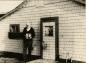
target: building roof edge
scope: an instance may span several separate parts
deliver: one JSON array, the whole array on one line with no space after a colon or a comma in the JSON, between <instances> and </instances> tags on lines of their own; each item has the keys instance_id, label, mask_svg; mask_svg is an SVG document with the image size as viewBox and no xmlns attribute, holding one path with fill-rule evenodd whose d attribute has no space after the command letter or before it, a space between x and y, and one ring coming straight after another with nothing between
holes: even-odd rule
<instances>
[{"instance_id":1,"label":"building roof edge","mask_svg":"<svg viewBox=\"0 0 86 63\"><path fill-rule=\"evenodd\" d=\"M21 8L23 8L23 4L27 1L25 0L23 1L22 2L22 3L17 6L17 7L10 11L5 14L4 16L0 17L0 21L13 13L17 11Z\"/></svg>"}]
</instances>

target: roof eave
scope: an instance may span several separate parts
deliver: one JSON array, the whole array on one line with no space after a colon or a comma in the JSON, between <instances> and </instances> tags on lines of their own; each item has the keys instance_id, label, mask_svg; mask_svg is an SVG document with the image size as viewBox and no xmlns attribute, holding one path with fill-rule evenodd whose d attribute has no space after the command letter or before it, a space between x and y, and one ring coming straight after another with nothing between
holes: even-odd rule
<instances>
[{"instance_id":1,"label":"roof eave","mask_svg":"<svg viewBox=\"0 0 86 63\"><path fill-rule=\"evenodd\" d=\"M12 10L8 12L4 15L1 17L0 16L0 21L5 18L9 15L10 15L18 10L23 7L23 3L24 4L26 0L25 0L15 8Z\"/></svg>"}]
</instances>

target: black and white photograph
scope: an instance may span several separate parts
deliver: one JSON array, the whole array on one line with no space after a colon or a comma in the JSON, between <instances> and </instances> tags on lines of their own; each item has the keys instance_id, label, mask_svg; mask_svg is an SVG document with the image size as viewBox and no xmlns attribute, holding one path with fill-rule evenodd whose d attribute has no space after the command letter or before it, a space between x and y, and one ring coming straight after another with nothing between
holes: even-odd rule
<instances>
[{"instance_id":1,"label":"black and white photograph","mask_svg":"<svg viewBox=\"0 0 86 63\"><path fill-rule=\"evenodd\" d=\"M86 0L0 0L0 63L86 63Z\"/></svg>"}]
</instances>

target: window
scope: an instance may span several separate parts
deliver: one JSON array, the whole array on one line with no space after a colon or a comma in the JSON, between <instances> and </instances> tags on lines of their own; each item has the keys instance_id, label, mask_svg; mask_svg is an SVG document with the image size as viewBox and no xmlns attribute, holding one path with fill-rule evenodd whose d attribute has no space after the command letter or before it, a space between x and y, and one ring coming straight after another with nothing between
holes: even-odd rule
<instances>
[{"instance_id":1,"label":"window","mask_svg":"<svg viewBox=\"0 0 86 63\"><path fill-rule=\"evenodd\" d=\"M53 26L45 26L45 36L53 36Z\"/></svg>"},{"instance_id":2,"label":"window","mask_svg":"<svg viewBox=\"0 0 86 63\"><path fill-rule=\"evenodd\" d=\"M20 32L20 25L18 24L10 24L10 32Z\"/></svg>"}]
</instances>

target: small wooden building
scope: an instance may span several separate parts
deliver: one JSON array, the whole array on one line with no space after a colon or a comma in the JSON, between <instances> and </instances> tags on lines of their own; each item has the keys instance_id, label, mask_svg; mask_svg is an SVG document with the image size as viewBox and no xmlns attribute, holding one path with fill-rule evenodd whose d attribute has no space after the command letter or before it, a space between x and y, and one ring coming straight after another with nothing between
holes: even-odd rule
<instances>
[{"instance_id":1,"label":"small wooden building","mask_svg":"<svg viewBox=\"0 0 86 63\"><path fill-rule=\"evenodd\" d=\"M86 27L85 4L79 3L73 0L26 0L22 2L21 3L21 4L16 7L16 8L2 16L0 20L0 52L8 52L8 53L21 55L23 50L23 43L22 39L11 39L7 36L9 36L10 28L12 26L18 27L20 29L18 29L20 33L22 32L24 27L25 27L26 23L31 23L31 26L35 29L35 33L36 35L34 39L33 48L33 50L32 55L35 56L45 59L61 60L65 61L65 59L71 58L71 60L75 63L75 62L79 63L86 62L86 31ZM47 35L46 30L46 29L50 29L53 31L49 34L51 35ZM44 42L46 43L42 44L44 40ZM43 49L41 49L42 47L43 45Z\"/></svg>"}]
</instances>

